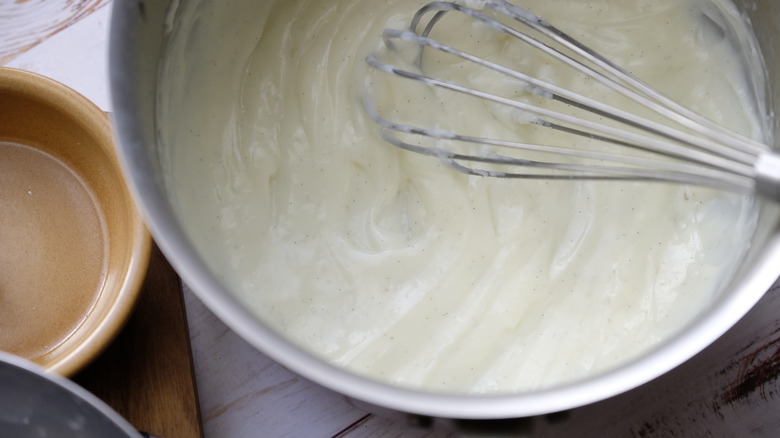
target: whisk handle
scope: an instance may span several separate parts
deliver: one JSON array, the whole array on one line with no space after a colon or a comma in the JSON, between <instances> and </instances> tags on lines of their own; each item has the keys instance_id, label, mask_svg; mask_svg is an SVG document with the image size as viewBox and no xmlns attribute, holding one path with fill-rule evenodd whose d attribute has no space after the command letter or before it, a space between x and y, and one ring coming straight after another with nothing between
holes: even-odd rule
<instances>
[{"instance_id":1,"label":"whisk handle","mask_svg":"<svg viewBox=\"0 0 780 438\"><path fill-rule=\"evenodd\" d=\"M754 167L756 174L755 178L756 184L756 191L760 194L775 201L780 202L780 154L772 152L767 152L759 155L755 163Z\"/></svg>"}]
</instances>

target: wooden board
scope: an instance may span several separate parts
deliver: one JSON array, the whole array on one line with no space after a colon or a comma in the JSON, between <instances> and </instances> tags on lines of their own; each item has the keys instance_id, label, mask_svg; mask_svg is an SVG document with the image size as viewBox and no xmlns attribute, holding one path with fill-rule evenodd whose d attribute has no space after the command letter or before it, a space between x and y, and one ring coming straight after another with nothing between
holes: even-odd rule
<instances>
[{"instance_id":1,"label":"wooden board","mask_svg":"<svg viewBox=\"0 0 780 438\"><path fill-rule=\"evenodd\" d=\"M158 249L154 246L146 280L137 306L127 324L114 341L97 359L72 379L103 400L139 430L166 438L190 438L203 436L190 346L190 341L182 292L181 280Z\"/></svg>"}]
</instances>

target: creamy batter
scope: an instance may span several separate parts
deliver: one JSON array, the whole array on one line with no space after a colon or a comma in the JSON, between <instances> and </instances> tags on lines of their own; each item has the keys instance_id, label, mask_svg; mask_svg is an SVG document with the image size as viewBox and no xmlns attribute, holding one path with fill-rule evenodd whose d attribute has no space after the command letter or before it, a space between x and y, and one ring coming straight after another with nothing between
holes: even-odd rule
<instances>
[{"instance_id":1,"label":"creamy batter","mask_svg":"<svg viewBox=\"0 0 780 438\"><path fill-rule=\"evenodd\" d=\"M578 380L625 363L672 336L718 296L744 251L755 221L752 199L707 189L669 184L519 181L470 177L385 143L362 107L361 96L372 79L363 57L381 47L380 31L387 27L403 28L423 2L409 0L257 1L183 3L171 12L168 60L161 70L162 91L158 115L168 188L200 254L223 283L262 320L293 342L331 362L362 374L401 386L445 391L486 393L534 390ZM730 5L705 1L522 0L520 4L585 42L684 104L746 135L762 140L761 109L754 105L756 84L748 82L742 66L759 60L743 59L719 23L725 16L745 33L748 25L732 14ZM471 130L484 134L514 129L492 111L473 111ZM418 90L398 85L387 94L400 101ZM481 55L500 56L498 45L486 43ZM539 74L556 75L541 65Z\"/></svg>"}]
</instances>

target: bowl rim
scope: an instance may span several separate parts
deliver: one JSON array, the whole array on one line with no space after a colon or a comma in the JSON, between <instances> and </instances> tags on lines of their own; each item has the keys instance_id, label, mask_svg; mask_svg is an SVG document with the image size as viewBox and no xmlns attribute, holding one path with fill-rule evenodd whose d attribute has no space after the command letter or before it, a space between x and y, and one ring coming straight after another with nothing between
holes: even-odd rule
<instances>
[{"instance_id":1,"label":"bowl rim","mask_svg":"<svg viewBox=\"0 0 780 438\"><path fill-rule=\"evenodd\" d=\"M109 116L92 102L76 91L62 83L40 74L20 69L0 66L0 89L37 99L61 112L65 111L73 118L89 121L88 129L99 138L106 140L97 142L111 163L118 177L127 198L127 204L133 214L128 220L130 240L130 260L128 265L122 267L122 278L114 301L102 318L91 330L85 333L81 342L73 346L62 355L55 355L52 361L39 363L46 370L65 376L71 376L89 363L108 346L126 322L140 294L146 274L151 255L152 239L130 193L124 174L119 163Z\"/></svg>"},{"instance_id":2,"label":"bowl rim","mask_svg":"<svg viewBox=\"0 0 780 438\"><path fill-rule=\"evenodd\" d=\"M775 223L761 256L716 304L707 309L677 334L647 353L610 371L582 380L547 389L513 394L473 395L429 392L399 387L367 378L331 364L298 347L252 315L216 278L197 254L174 214L147 154L147 148L155 146L157 138L145 138L144 131L151 115L141 112L143 93L157 90L136 88L144 80L139 73L149 66L140 61L142 26L150 23L148 11L141 14L133 1L118 1L113 8L109 49L110 85L119 142L119 154L129 176L130 184L157 244L175 269L196 295L218 318L250 344L290 370L322 386L358 400L397 411L444 418L489 420L543 415L580 407L618 395L650 381L678 366L706 348L738 322L762 297L780 274L780 264L771 261L780 256L780 224Z\"/></svg>"},{"instance_id":3,"label":"bowl rim","mask_svg":"<svg viewBox=\"0 0 780 438\"><path fill-rule=\"evenodd\" d=\"M30 375L40 383L51 387L55 386L73 396L73 403L78 403L92 410L125 434L126 437L137 438L143 437L129 422L96 396L71 380L50 372L36 363L8 353L0 351L0 365L14 369L16 373L24 373ZM47 387L45 393L51 393L52 389Z\"/></svg>"}]
</instances>

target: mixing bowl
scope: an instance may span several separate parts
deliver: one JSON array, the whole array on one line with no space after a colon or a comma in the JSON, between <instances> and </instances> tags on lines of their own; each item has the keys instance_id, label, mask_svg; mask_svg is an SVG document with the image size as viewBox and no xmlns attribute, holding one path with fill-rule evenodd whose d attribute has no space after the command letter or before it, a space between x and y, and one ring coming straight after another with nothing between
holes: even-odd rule
<instances>
[{"instance_id":1,"label":"mixing bowl","mask_svg":"<svg viewBox=\"0 0 780 438\"><path fill-rule=\"evenodd\" d=\"M123 178L116 155L110 121L106 113L78 93L49 78L17 69L0 68L0 297L0 349L31 360L51 371L68 376L86 364L108 345L130 314L140 291L150 256L151 240Z\"/></svg>"},{"instance_id":2,"label":"mixing bowl","mask_svg":"<svg viewBox=\"0 0 780 438\"><path fill-rule=\"evenodd\" d=\"M594 402L626 391L653 379L685 361L721 336L752 307L772 284L780 272L780 236L778 232L778 210L770 203L761 204L757 228L748 252L725 292L678 334L640 357L609 372L583 380L545 390L501 395L471 395L445 394L406 389L368 379L327 363L301 349L255 317L221 283L208 267L185 232L182 222L188 219L177 216L165 188L161 160L167 147L158 134L166 121L159 119L159 97L169 91L160 86L159 77L165 54L163 49L170 30L177 19L176 7L180 2L125 0L115 4L112 26L111 55L111 81L122 159L152 231L161 247L179 273L206 305L229 326L249 342L285 366L311 380L358 400L390 409L437 417L472 419L489 419L523 417L556 412ZM753 22L767 67L767 77L770 115L779 101L775 85L780 79L780 48L774 43L780 24L780 5L770 0L756 1L736 1L742 12ZM185 60L177 59L174 64L179 68L196 68ZM780 130L780 118L772 121L772 130ZM203 15L194 22L202 25L209 16ZM198 64L197 68L210 68L204 64Z\"/></svg>"},{"instance_id":3,"label":"mixing bowl","mask_svg":"<svg viewBox=\"0 0 780 438\"><path fill-rule=\"evenodd\" d=\"M22 438L47 436L88 438L93 437L142 438L141 434L134 430L125 420L99 399L71 381L45 371L35 364L12 355L0 352L0 392L3 396L0 400L0 436Z\"/></svg>"}]
</instances>

